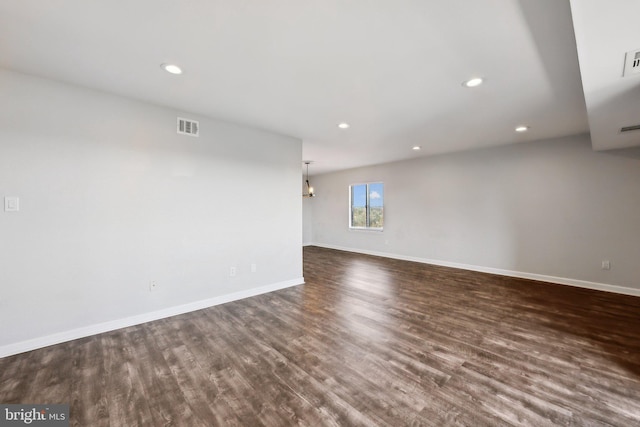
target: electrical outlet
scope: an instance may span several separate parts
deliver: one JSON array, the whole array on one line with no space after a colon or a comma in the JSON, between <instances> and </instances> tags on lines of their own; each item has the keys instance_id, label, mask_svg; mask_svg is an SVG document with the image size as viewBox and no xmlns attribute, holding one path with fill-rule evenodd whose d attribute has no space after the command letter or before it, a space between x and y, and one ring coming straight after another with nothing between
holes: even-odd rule
<instances>
[{"instance_id":1,"label":"electrical outlet","mask_svg":"<svg viewBox=\"0 0 640 427\"><path fill-rule=\"evenodd\" d=\"M603 260L602 263L602 267L600 267L604 270L609 270L611 269L611 265L609 260Z\"/></svg>"},{"instance_id":2,"label":"electrical outlet","mask_svg":"<svg viewBox=\"0 0 640 427\"><path fill-rule=\"evenodd\" d=\"M150 281L149 286L149 291L152 292L156 290L158 286L156 281Z\"/></svg>"},{"instance_id":3,"label":"electrical outlet","mask_svg":"<svg viewBox=\"0 0 640 427\"><path fill-rule=\"evenodd\" d=\"M257 271L257 264L253 263L251 265L251 271L252 273L256 273Z\"/></svg>"},{"instance_id":4,"label":"electrical outlet","mask_svg":"<svg viewBox=\"0 0 640 427\"><path fill-rule=\"evenodd\" d=\"M20 204L19 201L19 197L12 196L10 197L5 197L4 200L4 210L7 212L17 212L21 209L19 209Z\"/></svg>"},{"instance_id":5,"label":"electrical outlet","mask_svg":"<svg viewBox=\"0 0 640 427\"><path fill-rule=\"evenodd\" d=\"M229 272L229 276L231 277L235 277L237 273L237 270L235 266L231 266Z\"/></svg>"}]
</instances>

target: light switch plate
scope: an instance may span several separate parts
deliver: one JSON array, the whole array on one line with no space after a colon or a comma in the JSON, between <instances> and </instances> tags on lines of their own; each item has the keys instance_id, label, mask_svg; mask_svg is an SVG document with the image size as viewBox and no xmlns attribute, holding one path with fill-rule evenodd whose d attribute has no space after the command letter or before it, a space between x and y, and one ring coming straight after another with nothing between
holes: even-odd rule
<instances>
[{"instance_id":1,"label":"light switch plate","mask_svg":"<svg viewBox=\"0 0 640 427\"><path fill-rule=\"evenodd\" d=\"M625 65L623 75L624 77L634 74L640 74L640 50L636 50L634 51L630 51L626 53L625 58Z\"/></svg>"},{"instance_id":2,"label":"light switch plate","mask_svg":"<svg viewBox=\"0 0 640 427\"><path fill-rule=\"evenodd\" d=\"M4 198L4 208L5 212L15 212L19 211L19 197L13 196L8 196Z\"/></svg>"}]
</instances>

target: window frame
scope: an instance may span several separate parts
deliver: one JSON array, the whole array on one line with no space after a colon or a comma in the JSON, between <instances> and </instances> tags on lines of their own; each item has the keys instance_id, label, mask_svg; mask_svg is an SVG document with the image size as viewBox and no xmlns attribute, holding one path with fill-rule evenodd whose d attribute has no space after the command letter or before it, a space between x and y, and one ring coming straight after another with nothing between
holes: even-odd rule
<instances>
[{"instance_id":1,"label":"window frame","mask_svg":"<svg viewBox=\"0 0 640 427\"><path fill-rule=\"evenodd\" d=\"M348 188L349 196L348 223L350 230L371 231L380 232L384 231L384 189L384 182L380 181L373 181L371 182L367 182L350 184ZM371 227L370 224L371 216L370 212L371 208L370 199L370 185L380 184L382 187L382 210L383 214L382 227ZM362 186L366 186L366 200L365 204L366 226L353 226L353 187Z\"/></svg>"}]
</instances>

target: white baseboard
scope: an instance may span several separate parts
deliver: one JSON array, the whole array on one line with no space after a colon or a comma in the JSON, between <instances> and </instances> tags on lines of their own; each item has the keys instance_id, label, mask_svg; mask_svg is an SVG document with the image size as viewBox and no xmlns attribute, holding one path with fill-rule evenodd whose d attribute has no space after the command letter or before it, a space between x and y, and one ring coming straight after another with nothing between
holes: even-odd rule
<instances>
[{"instance_id":1,"label":"white baseboard","mask_svg":"<svg viewBox=\"0 0 640 427\"><path fill-rule=\"evenodd\" d=\"M305 278L299 278L228 294L204 300L197 301L152 312L83 327L71 330L7 345L0 347L0 358L9 356L49 346L102 333L174 316L226 303L247 298L274 291L303 284Z\"/></svg>"},{"instance_id":2,"label":"white baseboard","mask_svg":"<svg viewBox=\"0 0 640 427\"><path fill-rule=\"evenodd\" d=\"M437 260L416 257L382 252L315 243L310 245L331 249L383 257L428 264L456 268L517 278L521 278L557 284L565 285L632 296L640 296L640 289L631 288L581 280L544 275L540 274L523 272L480 266Z\"/></svg>"}]
</instances>

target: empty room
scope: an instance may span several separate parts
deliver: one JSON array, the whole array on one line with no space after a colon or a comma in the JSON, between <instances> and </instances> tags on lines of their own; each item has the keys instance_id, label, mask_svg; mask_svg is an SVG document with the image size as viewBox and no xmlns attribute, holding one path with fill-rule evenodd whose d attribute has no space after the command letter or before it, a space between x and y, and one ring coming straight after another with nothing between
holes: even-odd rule
<instances>
[{"instance_id":1,"label":"empty room","mask_svg":"<svg viewBox=\"0 0 640 427\"><path fill-rule=\"evenodd\" d=\"M640 32L637 25L640 3L635 0L450 0L446 1L144 0L131 1L25 0L0 2L0 422L0 426L640 426Z\"/></svg>"}]
</instances>

